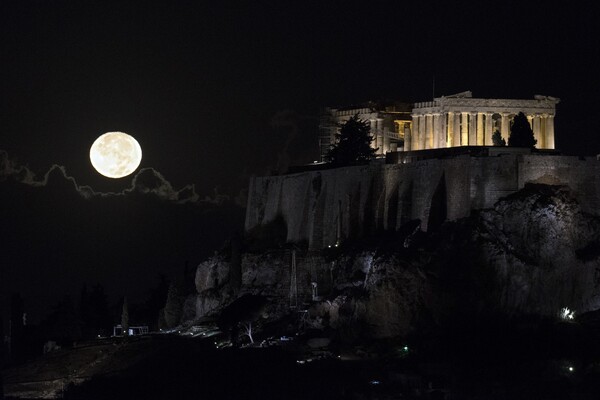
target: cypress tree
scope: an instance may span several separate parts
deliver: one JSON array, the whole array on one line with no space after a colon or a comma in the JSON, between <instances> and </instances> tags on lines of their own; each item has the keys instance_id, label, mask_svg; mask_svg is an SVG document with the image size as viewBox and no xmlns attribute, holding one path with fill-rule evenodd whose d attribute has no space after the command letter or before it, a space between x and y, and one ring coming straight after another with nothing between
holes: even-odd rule
<instances>
[{"instance_id":1,"label":"cypress tree","mask_svg":"<svg viewBox=\"0 0 600 400\"><path fill-rule=\"evenodd\" d=\"M329 162L336 166L343 166L369 163L368 162L375 157L376 149L371 148L371 143L374 139L370 134L370 126L368 122L358 118L358 113L343 124L338 125L340 129L338 134L336 134L336 142L329 151L326 157Z\"/></svg>"},{"instance_id":2,"label":"cypress tree","mask_svg":"<svg viewBox=\"0 0 600 400\"><path fill-rule=\"evenodd\" d=\"M529 123L526 116L521 111L514 119L511 126L511 130L510 135L508 141L508 146L518 147L522 147L535 148L537 141L534 136L533 132Z\"/></svg>"}]
</instances>

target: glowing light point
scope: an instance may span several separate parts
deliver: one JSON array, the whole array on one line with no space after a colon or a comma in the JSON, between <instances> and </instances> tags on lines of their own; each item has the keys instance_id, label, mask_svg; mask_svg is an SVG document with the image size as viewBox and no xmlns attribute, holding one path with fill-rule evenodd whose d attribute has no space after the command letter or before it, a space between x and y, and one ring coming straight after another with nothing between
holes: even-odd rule
<instances>
[{"instance_id":1,"label":"glowing light point","mask_svg":"<svg viewBox=\"0 0 600 400\"><path fill-rule=\"evenodd\" d=\"M559 315L562 320L564 320L568 321L573 320L575 316L575 312L570 310L568 307L565 307L560 310Z\"/></svg>"}]
</instances>

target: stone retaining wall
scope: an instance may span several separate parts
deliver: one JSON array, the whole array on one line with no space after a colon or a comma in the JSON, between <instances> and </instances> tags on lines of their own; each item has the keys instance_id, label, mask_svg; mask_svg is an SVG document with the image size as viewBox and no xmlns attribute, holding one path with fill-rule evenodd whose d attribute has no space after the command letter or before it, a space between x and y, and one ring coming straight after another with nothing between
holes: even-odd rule
<instances>
[{"instance_id":1,"label":"stone retaining wall","mask_svg":"<svg viewBox=\"0 0 600 400\"><path fill-rule=\"evenodd\" d=\"M287 224L289 242L308 241L310 248L319 249L351 237L361 237L380 230L396 230L408 220L421 219L421 229L426 231L445 219L454 220L468 216L472 210L490 208L499 199L520 189L529 182L566 185L570 187L584 210L595 215L600 215L600 162L593 158L535 154L503 154L498 156L478 157L463 155L450 158L430 159L401 164L386 165L378 164L306 172L288 175L251 178L245 225L247 230L274 220L280 214Z\"/></svg>"}]
</instances>

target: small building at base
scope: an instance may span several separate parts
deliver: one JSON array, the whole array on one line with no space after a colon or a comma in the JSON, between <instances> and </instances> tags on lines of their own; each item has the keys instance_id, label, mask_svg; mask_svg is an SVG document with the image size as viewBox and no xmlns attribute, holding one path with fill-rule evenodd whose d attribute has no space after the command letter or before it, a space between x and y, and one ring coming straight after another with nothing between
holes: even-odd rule
<instances>
[{"instance_id":1,"label":"small building at base","mask_svg":"<svg viewBox=\"0 0 600 400\"><path fill-rule=\"evenodd\" d=\"M127 332L125 330L121 324L120 324L113 326L113 336L125 336L123 335L131 336L148 334L149 330L148 326L132 326L128 327Z\"/></svg>"}]
</instances>

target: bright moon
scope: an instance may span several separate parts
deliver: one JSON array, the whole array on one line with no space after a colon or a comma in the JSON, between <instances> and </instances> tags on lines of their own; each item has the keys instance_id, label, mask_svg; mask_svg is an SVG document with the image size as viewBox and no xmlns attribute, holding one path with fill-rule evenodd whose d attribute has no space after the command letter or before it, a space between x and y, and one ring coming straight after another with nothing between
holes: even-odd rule
<instances>
[{"instance_id":1,"label":"bright moon","mask_svg":"<svg viewBox=\"0 0 600 400\"><path fill-rule=\"evenodd\" d=\"M110 178L122 178L134 172L140 164L142 156L141 148L138 142L131 136L122 132L109 132L100 136L95 140L90 149L90 158L92 166L101 174Z\"/></svg>"}]
</instances>

